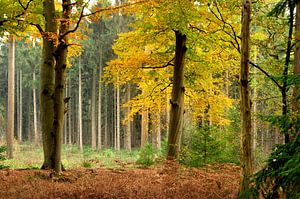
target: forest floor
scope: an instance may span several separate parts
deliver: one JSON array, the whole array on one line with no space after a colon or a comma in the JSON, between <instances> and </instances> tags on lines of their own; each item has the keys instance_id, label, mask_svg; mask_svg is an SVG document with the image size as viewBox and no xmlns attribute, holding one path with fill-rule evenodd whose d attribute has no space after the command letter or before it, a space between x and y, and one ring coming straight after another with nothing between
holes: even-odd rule
<instances>
[{"instance_id":1,"label":"forest floor","mask_svg":"<svg viewBox=\"0 0 300 199\"><path fill-rule=\"evenodd\" d=\"M236 198L238 192L240 176L240 168L232 164L211 165L199 169L183 167L177 163L169 162L158 166L147 168L129 168L125 165L119 168L109 169L100 168L94 169L79 168L67 170L59 176L54 175L51 171L33 170L7 169L0 170L0 199L25 198L32 199L41 198L45 199L50 198L83 198L99 198L103 199L110 198L136 198L147 199L152 198L197 199L217 199Z\"/></svg>"}]
</instances>

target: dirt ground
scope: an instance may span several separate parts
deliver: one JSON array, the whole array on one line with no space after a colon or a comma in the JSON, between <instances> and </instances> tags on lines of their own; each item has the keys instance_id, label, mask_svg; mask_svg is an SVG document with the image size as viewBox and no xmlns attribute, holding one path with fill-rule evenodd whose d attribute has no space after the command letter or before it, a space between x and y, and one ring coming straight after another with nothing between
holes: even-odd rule
<instances>
[{"instance_id":1,"label":"dirt ground","mask_svg":"<svg viewBox=\"0 0 300 199\"><path fill-rule=\"evenodd\" d=\"M153 168L145 169L80 169L65 171L62 175L58 176L54 175L51 171L31 170L0 170L0 199L18 199L22 198L33 199L39 198L43 199L52 198L83 198L99 198L103 199L114 198L118 199L133 198L140 198L144 199L157 198L166 199L164 198L185 199L217 199L236 198L239 185L239 176L240 168L231 164L227 164L215 166L210 166L200 169L185 168L175 163L170 163L163 166Z\"/></svg>"}]
</instances>

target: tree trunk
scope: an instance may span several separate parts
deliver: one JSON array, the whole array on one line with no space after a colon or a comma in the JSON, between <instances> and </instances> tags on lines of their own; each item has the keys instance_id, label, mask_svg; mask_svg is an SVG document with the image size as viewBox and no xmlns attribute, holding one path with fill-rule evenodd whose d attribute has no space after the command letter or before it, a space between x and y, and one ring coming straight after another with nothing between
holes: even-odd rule
<instances>
[{"instance_id":1,"label":"tree trunk","mask_svg":"<svg viewBox=\"0 0 300 199\"><path fill-rule=\"evenodd\" d=\"M131 130L132 132L131 125L131 121L129 118L126 124L125 137L124 142L124 146L126 150L131 151ZM131 99L131 86L129 82L127 85L127 90L126 95L127 101L128 103ZM131 110L129 106L127 109L127 114L129 114Z\"/></svg>"},{"instance_id":2,"label":"tree trunk","mask_svg":"<svg viewBox=\"0 0 300 199\"><path fill-rule=\"evenodd\" d=\"M295 9L294 2L291 0L289 0L288 3L290 17L289 18L289 28L287 45L286 52L285 64L283 72L283 85L281 89L282 97L282 116L284 117L285 121L288 121L287 116L288 118L288 104L287 100L288 84L288 75L290 60L292 48L293 27L294 25L294 7ZM285 143L288 143L290 140L289 136L289 132L283 132L285 136ZM287 129L288 122L285 122L284 127L284 129Z\"/></svg>"},{"instance_id":3,"label":"tree trunk","mask_svg":"<svg viewBox=\"0 0 300 199\"><path fill-rule=\"evenodd\" d=\"M76 113L76 111L73 111L73 98L71 94L72 94L71 91L72 90L71 83L71 79L70 75L68 81L69 89L69 94L70 100L69 104L68 119L68 144L71 145L72 143L72 133L74 136L74 133L72 119L74 120L75 116L73 116L73 113Z\"/></svg>"},{"instance_id":4,"label":"tree trunk","mask_svg":"<svg viewBox=\"0 0 300 199\"><path fill-rule=\"evenodd\" d=\"M105 127L104 132L105 130L104 135L104 142L105 148L108 148L109 144L108 143L108 86L106 86L105 89L105 106L106 104L105 109L105 122L104 129Z\"/></svg>"},{"instance_id":5,"label":"tree trunk","mask_svg":"<svg viewBox=\"0 0 300 199\"><path fill-rule=\"evenodd\" d=\"M79 78L78 83L79 87L78 94L78 131L79 143L79 147L81 151L83 151L83 147L82 132L82 86L81 69L81 58L79 58L79 65L78 63L79 70L78 68L79 72Z\"/></svg>"},{"instance_id":6,"label":"tree trunk","mask_svg":"<svg viewBox=\"0 0 300 199\"><path fill-rule=\"evenodd\" d=\"M156 112L158 113L154 113L153 118L153 128L152 132L153 134L152 138L152 142L155 148L159 150L161 147L161 126L160 115L160 111Z\"/></svg>"},{"instance_id":7,"label":"tree trunk","mask_svg":"<svg viewBox=\"0 0 300 199\"><path fill-rule=\"evenodd\" d=\"M44 9L45 25L45 34L43 34L43 63L40 69L40 107L41 127L43 139L44 161L42 169L54 169L54 159L53 159L55 151L54 148L55 142L53 129L54 115L54 103L53 99L54 89L54 70L55 60L54 56L56 41L57 25L57 21L55 17L55 0L44 0L43 9Z\"/></svg>"},{"instance_id":8,"label":"tree trunk","mask_svg":"<svg viewBox=\"0 0 300 199\"><path fill-rule=\"evenodd\" d=\"M95 67L93 70L92 84L91 101L91 138L92 150L96 150L96 73L97 75Z\"/></svg>"},{"instance_id":9,"label":"tree trunk","mask_svg":"<svg viewBox=\"0 0 300 199\"><path fill-rule=\"evenodd\" d=\"M54 162L54 168L55 172L60 173L62 169L61 157L64 121L65 105L66 102L64 97L66 78L67 57L68 49L68 41L67 36L61 36L69 30L69 15L71 11L71 0L63 0L62 5L63 8L62 13L62 18L65 19L61 21L60 29L59 32L60 32L57 49L56 48L55 55L56 64L55 67L55 79L54 102L54 116L53 129L55 137L54 146L55 151Z\"/></svg>"},{"instance_id":10,"label":"tree trunk","mask_svg":"<svg viewBox=\"0 0 300 199\"><path fill-rule=\"evenodd\" d=\"M143 108L142 112L141 125L141 148L145 146L148 142L148 125L149 121L148 116L149 118L148 110L144 110Z\"/></svg>"},{"instance_id":11,"label":"tree trunk","mask_svg":"<svg viewBox=\"0 0 300 199\"><path fill-rule=\"evenodd\" d=\"M183 115L184 109L184 94L185 90L184 85L184 63L185 55L187 50L186 43L186 36L179 31L175 31L176 41L175 59L173 77L172 98L170 102L171 103L170 118L169 129L168 142L167 159L172 160L177 158L179 151L179 144L182 132Z\"/></svg>"},{"instance_id":12,"label":"tree trunk","mask_svg":"<svg viewBox=\"0 0 300 199\"><path fill-rule=\"evenodd\" d=\"M257 97L256 78L257 71L255 67L253 67L253 79L252 81L254 82L253 91L253 151L255 151L257 147L257 131L258 133L257 124ZM255 46L254 53L254 63L257 63L257 49Z\"/></svg>"},{"instance_id":13,"label":"tree trunk","mask_svg":"<svg viewBox=\"0 0 300 199\"><path fill-rule=\"evenodd\" d=\"M14 104L15 98L14 94L15 88L15 39L13 36L9 36L8 53L8 97L7 118L7 131L6 135L7 147L7 154L8 158L12 159L13 157L13 148L14 128Z\"/></svg>"},{"instance_id":14,"label":"tree trunk","mask_svg":"<svg viewBox=\"0 0 300 199\"><path fill-rule=\"evenodd\" d=\"M18 136L18 142L21 143L22 141L23 135L22 137L23 119L23 95L22 91L23 91L22 85L23 87L22 80L22 71L20 68L19 75L19 103L18 101L19 105L19 119Z\"/></svg>"},{"instance_id":15,"label":"tree trunk","mask_svg":"<svg viewBox=\"0 0 300 199\"><path fill-rule=\"evenodd\" d=\"M116 148L119 152L120 148L120 88L121 87L117 86L116 91L116 139L115 137L116 141Z\"/></svg>"},{"instance_id":16,"label":"tree trunk","mask_svg":"<svg viewBox=\"0 0 300 199\"><path fill-rule=\"evenodd\" d=\"M37 121L37 106L36 93L36 89L34 84L33 91L33 115L34 123L33 121L34 131L34 142L36 146L38 143L39 138L37 126L38 126ZM33 81L35 82L36 80L35 69L33 72Z\"/></svg>"},{"instance_id":17,"label":"tree trunk","mask_svg":"<svg viewBox=\"0 0 300 199\"><path fill-rule=\"evenodd\" d=\"M242 23L242 30L241 53L241 62L240 85L240 97L241 119L241 158L242 176L242 180L240 189L240 193L242 193L250 188L250 177L252 174L252 163L251 140L252 142L251 133L251 109L249 93L249 64L250 44L249 46L250 38L250 27L251 5L251 0L243 0Z\"/></svg>"},{"instance_id":18,"label":"tree trunk","mask_svg":"<svg viewBox=\"0 0 300 199\"><path fill-rule=\"evenodd\" d=\"M98 89L98 135L98 149L101 150L102 146L102 106L102 99L101 101L102 95L102 85L101 81L102 71L102 48L100 51L100 60L99 72Z\"/></svg>"},{"instance_id":19,"label":"tree trunk","mask_svg":"<svg viewBox=\"0 0 300 199\"><path fill-rule=\"evenodd\" d=\"M296 23L295 30L296 48L294 56L295 63L294 64L294 69L293 71L294 75L297 79L293 89L293 102L292 104L293 110L297 116L298 117L300 113L300 83L299 85L300 79L300 0L296 5L296 20L295 18ZM299 134L300 130L300 129L297 129L297 134Z\"/></svg>"}]
</instances>

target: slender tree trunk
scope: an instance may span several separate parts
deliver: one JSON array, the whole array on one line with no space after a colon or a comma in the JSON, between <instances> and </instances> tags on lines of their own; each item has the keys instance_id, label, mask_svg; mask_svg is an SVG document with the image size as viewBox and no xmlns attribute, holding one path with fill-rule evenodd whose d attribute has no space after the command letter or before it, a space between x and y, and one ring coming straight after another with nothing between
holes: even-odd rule
<instances>
[{"instance_id":1,"label":"slender tree trunk","mask_svg":"<svg viewBox=\"0 0 300 199\"><path fill-rule=\"evenodd\" d=\"M286 53L285 64L283 72L283 85L281 89L282 97L282 113L283 117L285 117L287 122L288 113L287 93L288 91L288 75L290 60L292 48L293 27L294 25L294 11L295 5L293 1L291 0L289 0L288 3L290 17L289 18L289 28L287 46ZM289 132L283 132L285 136L285 143L288 143L290 140L289 136ZM283 124L287 127L288 123Z\"/></svg>"},{"instance_id":2,"label":"slender tree trunk","mask_svg":"<svg viewBox=\"0 0 300 199\"><path fill-rule=\"evenodd\" d=\"M184 85L184 61L187 48L186 45L186 36L179 31L175 31L176 41L175 59L173 77L172 97L171 101L170 121L169 125L168 146L167 159L172 160L177 158L179 151L179 145L182 132L183 115L184 109L184 94L185 90Z\"/></svg>"},{"instance_id":3,"label":"slender tree trunk","mask_svg":"<svg viewBox=\"0 0 300 199\"><path fill-rule=\"evenodd\" d=\"M40 107L41 127L43 139L44 158L43 169L54 169L54 161L53 157L55 152L54 148L55 142L53 129L54 115L54 103L53 99L54 89L54 70L55 60L54 55L56 43L57 25L57 21L55 17L55 0L44 0L43 9L45 20L45 32L43 35L43 63L40 69Z\"/></svg>"},{"instance_id":4,"label":"slender tree trunk","mask_svg":"<svg viewBox=\"0 0 300 199\"><path fill-rule=\"evenodd\" d=\"M257 71L255 67L253 67L253 72L254 76L252 81L253 81L255 85L254 84L253 91L253 151L255 151L257 147L257 116L257 97L256 78ZM254 53L254 63L257 63L257 49L255 46Z\"/></svg>"},{"instance_id":5,"label":"slender tree trunk","mask_svg":"<svg viewBox=\"0 0 300 199\"><path fill-rule=\"evenodd\" d=\"M141 125L141 148L145 146L148 142L148 127L149 121L148 116L149 118L148 110L144 110L143 108L142 112Z\"/></svg>"},{"instance_id":6,"label":"slender tree trunk","mask_svg":"<svg viewBox=\"0 0 300 199\"><path fill-rule=\"evenodd\" d=\"M22 80L22 71L20 68L19 75L19 122L18 126L19 124L18 131L18 142L21 143L22 141L23 135L22 137L23 119L23 95L22 91L23 91L22 85L23 87Z\"/></svg>"},{"instance_id":7,"label":"slender tree trunk","mask_svg":"<svg viewBox=\"0 0 300 199\"><path fill-rule=\"evenodd\" d=\"M68 144L71 145L72 143L72 138L73 126L72 122L73 112L73 104L72 100L73 102L71 95L72 94L71 91L72 90L71 87L71 78L70 75L68 81L69 89L69 97L71 98L69 104L68 119Z\"/></svg>"},{"instance_id":8,"label":"slender tree trunk","mask_svg":"<svg viewBox=\"0 0 300 199\"><path fill-rule=\"evenodd\" d=\"M242 176L242 180L240 189L240 193L242 193L250 188L250 178L252 174L252 161L251 140L252 142L251 133L251 109L249 93L249 65L250 43L249 45L250 39L250 27L251 5L251 0L243 0L242 23L242 31L241 54L241 62L240 85L240 97L241 119L241 158Z\"/></svg>"},{"instance_id":9,"label":"slender tree trunk","mask_svg":"<svg viewBox=\"0 0 300 199\"><path fill-rule=\"evenodd\" d=\"M102 99L101 101L102 95L102 85L101 81L102 73L102 48L100 51L100 62L99 71L98 88L98 135L98 149L101 150L102 146Z\"/></svg>"},{"instance_id":10,"label":"slender tree trunk","mask_svg":"<svg viewBox=\"0 0 300 199\"><path fill-rule=\"evenodd\" d=\"M33 91L33 115L34 123L33 121L34 129L34 142L36 146L38 143L39 138L38 131L37 126L38 128L37 119L37 106L36 93L36 89L34 84ZM33 72L33 81L35 82L36 80L35 69Z\"/></svg>"},{"instance_id":11,"label":"slender tree trunk","mask_svg":"<svg viewBox=\"0 0 300 199\"><path fill-rule=\"evenodd\" d=\"M78 83L79 87L78 94L78 131L79 143L79 147L81 151L83 151L83 147L82 132L82 86L81 69L81 61L80 59L82 58L79 58L79 78Z\"/></svg>"},{"instance_id":12,"label":"slender tree trunk","mask_svg":"<svg viewBox=\"0 0 300 199\"><path fill-rule=\"evenodd\" d=\"M124 146L126 150L131 151L131 130L132 132L131 125L131 121L129 118L126 124L125 137L124 142ZM127 85L127 90L126 94L127 102L131 100L131 85L129 82ZM129 106L127 109L127 114L129 114L131 110Z\"/></svg>"},{"instance_id":13,"label":"slender tree trunk","mask_svg":"<svg viewBox=\"0 0 300 199\"><path fill-rule=\"evenodd\" d=\"M95 67L93 70L92 86L91 107L91 135L92 141L91 139L92 145L92 149L95 150L96 150L96 73L97 75Z\"/></svg>"},{"instance_id":14,"label":"slender tree trunk","mask_svg":"<svg viewBox=\"0 0 300 199\"><path fill-rule=\"evenodd\" d=\"M105 124L104 129L105 127L104 138L104 142L105 148L108 148L109 144L108 143L108 119L109 115L108 114L108 86L106 86L105 89L105 105L106 103L105 110Z\"/></svg>"},{"instance_id":15,"label":"slender tree trunk","mask_svg":"<svg viewBox=\"0 0 300 199\"><path fill-rule=\"evenodd\" d=\"M6 135L7 149L7 154L8 158L12 159L13 157L13 148L14 128L14 104L15 98L14 94L15 88L15 39L13 36L9 36L8 53L8 97L7 118L7 131Z\"/></svg>"},{"instance_id":16,"label":"slender tree trunk","mask_svg":"<svg viewBox=\"0 0 300 199\"><path fill-rule=\"evenodd\" d=\"M121 87L117 86L116 91L116 136L115 140L116 138L117 149L119 152L120 148L120 88Z\"/></svg>"}]
</instances>

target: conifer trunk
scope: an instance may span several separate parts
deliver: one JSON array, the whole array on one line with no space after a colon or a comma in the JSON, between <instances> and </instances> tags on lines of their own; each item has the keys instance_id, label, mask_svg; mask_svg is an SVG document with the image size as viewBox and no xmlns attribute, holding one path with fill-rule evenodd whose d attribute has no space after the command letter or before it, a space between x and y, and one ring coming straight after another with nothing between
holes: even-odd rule
<instances>
[{"instance_id":1,"label":"conifer trunk","mask_svg":"<svg viewBox=\"0 0 300 199\"><path fill-rule=\"evenodd\" d=\"M79 78L78 83L78 114L78 130L79 146L80 150L83 151L83 147L82 132L82 86L81 69L81 58L79 58L78 78Z\"/></svg>"},{"instance_id":2,"label":"conifer trunk","mask_svg":"<svg viewBox=\"0 0 300 199\"><path fill-rule=\"evenodd\" d=\"M91 103L91 139L92 149L95 150L96 150L96 70L94 67L93 72L92 82Z\"/></svg>"},{"instance_id":3,"label":"conifer trunk","mask_svg":"<svg viewBox=\"0 0 300 199\"><path fill-rule=\"evenodd\" d=\"M240 97L241 119L241 158L242 176L242 180L240 189L240 193L241 193L250 188L250 177L252 174L252 160L251 143L252 139L251 132L251 109L249 93L249 69L250 39L250 27L251 5L251 0L243 0L242 23L242 31L241 54L241 60L240 83Z\"/></svg>"},{"instance_id":4,"label":"conifer trunk","mask_svg":"<svg viewBox=\"0 0 300 199\"><path fill-rule=\"evenodd\" d=\"M176 41L175 59L173 75L172 100L170 101L171 105L170 116L169 129L168 142L167 159L172 160L177 158L179 150L179 144L182 132L183 115L184 109L184 94L185 90L184 85L184 61L187 48L186 45L186 36L179 31L175 31Z\"/></svg>"},{"instance_id":5,"label":"conifer trunk","mask_svg":"<svg viewBox=\"0 0 300 199\"><path fill-rule=\"evenodd\" d=\"M102 146L102 85L101 81L102 71L102 48L100 51L100 62L99 71L98 88L98 129L98 135L97 133L98 139L98 149L101 150Z\"/></svg>"},{"instance_id":6,"label":"conifer trunk","mask_svg":"<svg viewBox=\"0 0 300 199\"><path fill-rule=\"evenodd\" d=\"M116 91L116 139L115 137L116 141L116 148L119 152L120 148L120 88L121 87L117 86Z\"/></svg>"},{"instance_id":7,"label":"conifer trunk","mask_svg":"<svg viewBox=\"0 0 300 199\"><path fill-rule=\"evenodd\" d=\"M19 124L18 131L18 142L21 143L22 141L23 135L22 131L23 125L23 92L22 92L23 90L22 85L23 87L22 80L22 71L20 68L19 75L19 103L18 101L19 107L19 121L18 126Z\"/></svg>"},{"instance_id":8,"label":"conifer trunk","mask_svg":"<svg viewBox=\"0 0 300 199\"><path fill-rule=\"evenodd\" d=\"M36 93L36 89L34 85L33 90L33 116L34 122L33 120L34 132L34 142L36 146L38 143L39 138L37 126L38 126L37 121L37 106ZM33 81L35 82L36 79L35 70L33 72Z\"/></svg>"},{"instance_id":9,"label":"conifer trunk","mask_svg":"<svg viewBox=\"0 0 300 199\"><path fill-rule=\"evenodd\" d=\"M131 151L131 130L132 132L131 125L131 121L129 118L126 124L125 136L124 141L124 145L126 150ZM126 94L127 102L131 100L131 86L129 82L127 85L127 90ZM127 110L127 114L129 114L131 110L130 111L130 107L128 107Z\"/></svg>"},{"instance_id":10,"label":"conifer trunk","mask_svg":"<svg viewBox=\"0 0 300 199\"><path fill-rule=\"evenodd\" d=\"M13 148L14 128L14 105L15 97L14 93L15 89L15 39L13 36L9 36L8 51L8 96L7 117L7 130L6 134L7 150L7 154L8 158L12 159L13 157Z\"/></svg>"}]
</instances>

